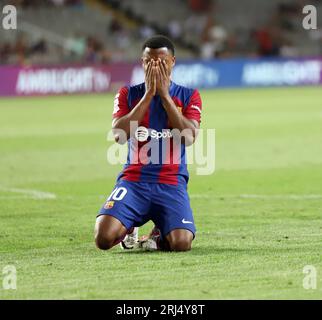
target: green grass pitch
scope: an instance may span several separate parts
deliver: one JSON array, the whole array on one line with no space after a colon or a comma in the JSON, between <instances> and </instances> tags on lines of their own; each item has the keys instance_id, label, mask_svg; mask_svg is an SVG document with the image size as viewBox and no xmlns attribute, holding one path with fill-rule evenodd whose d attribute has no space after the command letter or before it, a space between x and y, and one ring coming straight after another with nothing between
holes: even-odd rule
<instances>
[{"instance_id":1,"label":"green grass pitch","mask_svg":"<svg viewBox=\"0 0 322 320\"><path fill-rule=\"evenodd\" d=\"M169 253L123 252L118 246L107 252L96 250L93 240L93 229L96 213L112 189L121 165L111 166L106 162L106 151L111 142L106 141L106 133L110 129L113 95L74 96L34 98L0 99L0 299L296 299L322 299L321 233L322 228L322 88L278 88L273 89L201 91L204 109L202 128L216 128L216 172L210 176L196 176L192 167L189 189L198 232L191 251L187 253ZM17 268L17 290L2 289L2 268L10 264ZM311 264L317 269L317 289L307 290L303 288L303 267ZM55 194L56 199L42 199L30 189ZM150 223L141 229L140 234L148 232L152 225Z\"/></svg>"}]
</instances>

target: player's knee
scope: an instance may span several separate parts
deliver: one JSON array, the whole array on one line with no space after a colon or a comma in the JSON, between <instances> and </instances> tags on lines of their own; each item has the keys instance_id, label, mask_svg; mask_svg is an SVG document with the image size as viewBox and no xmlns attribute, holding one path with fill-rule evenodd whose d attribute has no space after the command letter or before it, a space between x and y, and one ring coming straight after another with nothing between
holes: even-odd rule
<instances>
[{"instance_id":1,"label":"player's knee","mask_svg":"<svg viewBox=\"0 0 322 320\"><path fill-rule=\"evenodd\" d=\"M115 238L108 235L97 234L96 236L95 234L95 243L97 248L102 250L106 250L110 249L114 246L115 242Z\"/></svg>"},{"instance_id":2,"label":"player's knee","mask_svg":"<svg viewBox=\"0 0 322 320\"><path fill-rule=\"evenodd\" d=\"M171 239L170 243L170 247L171 251L187 251L191 250L191 241L189 238L185 237L178 237L180 238L175 238Z\"/></svg>"}]
</instances>

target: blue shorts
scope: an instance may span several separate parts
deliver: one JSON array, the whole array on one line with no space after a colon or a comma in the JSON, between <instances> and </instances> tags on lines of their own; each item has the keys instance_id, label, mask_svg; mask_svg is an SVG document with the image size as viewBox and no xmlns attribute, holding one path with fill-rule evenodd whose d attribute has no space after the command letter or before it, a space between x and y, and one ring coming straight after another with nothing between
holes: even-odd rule
<instances>
[{"instance_id":1,"label":"blue shorts","mask_svg":"<svg viewBox=\"0 0 322 320\"><path fill-rule=\"evenodd\" d=\"M186 229L191 231L195 235L196 230L186 185L176 185L141 182L132 182L124 180L119 180L116 184L114 189L99 212L99 215L110 215L116 218L128 229L144 225L148 221L152 220L156 226L160 229L162 237L166 236L170 232L175 229Z\"/></svg>"}]
</instances>

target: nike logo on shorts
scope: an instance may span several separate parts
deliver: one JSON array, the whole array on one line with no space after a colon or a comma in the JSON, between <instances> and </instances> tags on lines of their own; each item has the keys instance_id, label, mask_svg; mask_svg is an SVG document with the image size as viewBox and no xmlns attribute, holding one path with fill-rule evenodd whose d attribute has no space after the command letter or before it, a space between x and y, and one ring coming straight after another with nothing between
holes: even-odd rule
<instances>
[{"instance_id":1,"label":"nike logo on shorts","mask_svg":"<svg viewBox=\"0 0 322 320\"><path fill-rule=\"evenodd\" d=\"M182 221L183 224L193 224L193 222L189 221L188 221L183 218Z\"/></svg>"}]
</instances>

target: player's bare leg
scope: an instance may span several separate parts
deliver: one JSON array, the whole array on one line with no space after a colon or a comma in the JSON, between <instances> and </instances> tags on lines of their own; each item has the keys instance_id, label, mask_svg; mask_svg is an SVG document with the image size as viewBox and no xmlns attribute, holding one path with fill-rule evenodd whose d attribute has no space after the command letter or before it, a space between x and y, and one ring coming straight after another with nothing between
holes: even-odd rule
<instances>
[{"instance_id":1,"label":"player's bare leg","mask_svg":"<svg viewBox=\"0 0 322 320\"><path fill-rule=\"evenodd\" d=\"M176 229L172 231L165 237L169 247L170 251L187 251L191 250L191 247L193 239L193 234L191 231L184 229Z\"/></svg>"},{"instance_id":2,"label":"player's bare leg","mask_svg":"<svg viewBox=\"0 0 322 320\"><path fill-rule=\"evenodd\" d=\"M108 215L101 215L97 217L95 227L95 242L97 247L102 250L107 250L111 248L122 241L126 235L128 230L125 227L120 221L112 216Z\"/></svg>"}]
</instances>

